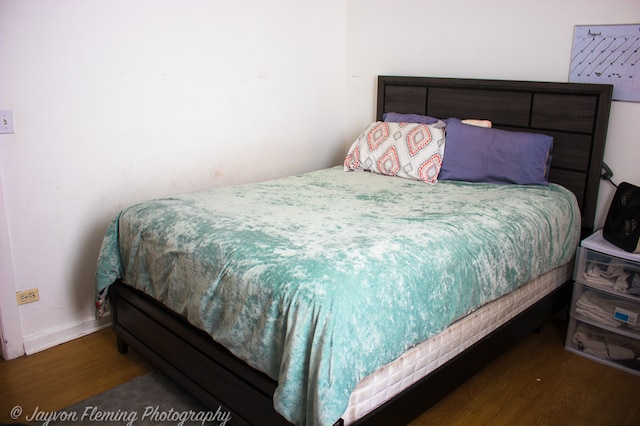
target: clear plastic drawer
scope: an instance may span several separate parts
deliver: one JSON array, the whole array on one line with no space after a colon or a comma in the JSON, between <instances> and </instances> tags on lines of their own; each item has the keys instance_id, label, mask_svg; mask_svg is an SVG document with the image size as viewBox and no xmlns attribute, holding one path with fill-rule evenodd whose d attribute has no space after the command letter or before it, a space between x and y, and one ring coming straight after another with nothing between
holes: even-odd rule
<instances>
[{"instance_id":1,"label":"clear plastic drawer","mask_svg":"<svg viewBox=\"0 0 640 426\"><path fill-rule=\"evenodd\" d=\"M571 311L572 316L584 322L636 339L640 339L640 301L634 298L624 297L611 292L604 291L588 286L577 283L575 283L573 291Z\"/></svg>"},{"instance_id":2,"label":"clear plastic drawer","mask_svg":"<svg viewBox=\"0 0 640 426\"><path fill-rule=\"evenodd\" d=\"M617 293L621 295L640 300L640 263L630 260L591 250L584 247L579 247L574 274L574 280L578 282L596 287L603 290Z\"/></svg>"},{"instance_id":3,"label":"clear plastic drawer","mask_svg":"<svg viewBox=\"0 0 640 426\"><path fill-rule=\"evenodd\" d=\"M615 333L609 331L581 321L575 318L571 318L566 339L566 349L579 355L615 368L640 376L640 340L635 339Z\"/></svg>"}]
</instances>

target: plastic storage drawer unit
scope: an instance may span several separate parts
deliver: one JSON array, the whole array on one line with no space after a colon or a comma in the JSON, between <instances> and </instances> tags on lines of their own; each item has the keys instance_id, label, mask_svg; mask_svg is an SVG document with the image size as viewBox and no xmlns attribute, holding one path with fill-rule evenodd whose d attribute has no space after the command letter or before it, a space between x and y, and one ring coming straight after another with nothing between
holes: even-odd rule
<instances>
[{"instance_id":1,"label":"plastic storage drawer unit","mask_svg":"<svg viewBox=\"0 0 640 426\"><path fill-rule=\"evenodd\" d=\"M584 240L578 250L574 274L574 288L572 296L569 324L565 348L568 350L591 359L640 376L640 255L629 253L607 242L599 231Z\"/></svg>"}]
</instances>

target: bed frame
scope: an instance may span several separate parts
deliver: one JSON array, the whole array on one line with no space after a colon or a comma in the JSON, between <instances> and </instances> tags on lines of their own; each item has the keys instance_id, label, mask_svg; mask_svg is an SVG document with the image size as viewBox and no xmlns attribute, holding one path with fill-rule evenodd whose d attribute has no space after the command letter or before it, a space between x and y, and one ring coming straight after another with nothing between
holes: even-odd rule
<instances>
[{"instance_id":1,"label":"bed frame","mask_svg":"<svg viewBox=\"0 0 640 426\"><path fill-rule=\"evenodd\" d=\"M554 137L553 159L550 180L568 188L576 195L581 209L583 237L593 231L598 191L613 86L606 85L492 80L380 76L378 80L377 119L381 119L384 112L415 113L440 117L490 119L496 128L545 133ZM201 331L188 324L182 317L168 310L153 299L117 280L110 288L112 326L118 337L118 350L125 354L129 344L212 410L231 410L233 425L256 424L290 424L273 409L272 398L277 383L239 360ZM370 425L407 424L472 376L523 337L534 331L569 302L571 285L570 281L521 314L356 423Z\"/></svg>"}]
</instances>

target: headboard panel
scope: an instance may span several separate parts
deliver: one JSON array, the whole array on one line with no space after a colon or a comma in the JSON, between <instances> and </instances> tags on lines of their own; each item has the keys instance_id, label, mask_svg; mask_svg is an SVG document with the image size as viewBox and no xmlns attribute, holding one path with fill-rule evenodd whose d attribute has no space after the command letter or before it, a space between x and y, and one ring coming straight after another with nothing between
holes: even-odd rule
<instances>
[{"instance_id":1,"label":"headboard panel","mask_svg":"<svg viewBox=\"0 0 640 426\"><path fill-rule=\"evenodd\" d=\"M594 226L598 191L612 95L612 86L603 84L562 83L497 80L379 76L378 81L377 120L381 120L384 112L414 113L442 118L448 117L486 119L492 121L494 127L509 130L543 133L554 137L554 144L550 180L571 190L577 197L582 213L583 234L592 232Z\"/></svg>"}]
</instances>

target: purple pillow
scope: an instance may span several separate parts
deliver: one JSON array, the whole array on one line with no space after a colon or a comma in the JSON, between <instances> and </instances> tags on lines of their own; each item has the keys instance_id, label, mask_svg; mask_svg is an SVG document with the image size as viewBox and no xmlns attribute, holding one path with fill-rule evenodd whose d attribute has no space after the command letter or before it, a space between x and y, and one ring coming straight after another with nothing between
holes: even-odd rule
<instances>
[{"instance_id":1,"label":"purple pillow","mask_svg":"<svg viewBox=\"0 0 640 426\"><path fill-rule=\"evenodd\" d=\"M388 122L418 123L430 125L437 124L440 120L436 118L428 116L415 114L405 114L393 112L388 112L383 114L383 121Z\"/></svg>"},{"instance_id":2,"label":"purple pillow","mask_svg":"<svg viewBox=\"0 0 640 426\"><path fill-rule=\"evenodd\" d=\"M464 124L457 118L446 119L446 134L444 155L439 179L490 183L548 185L548 170L553 140L551 136L535 133L515 132L491 128L487 128Z\"/></svg>"}]
</instances>

